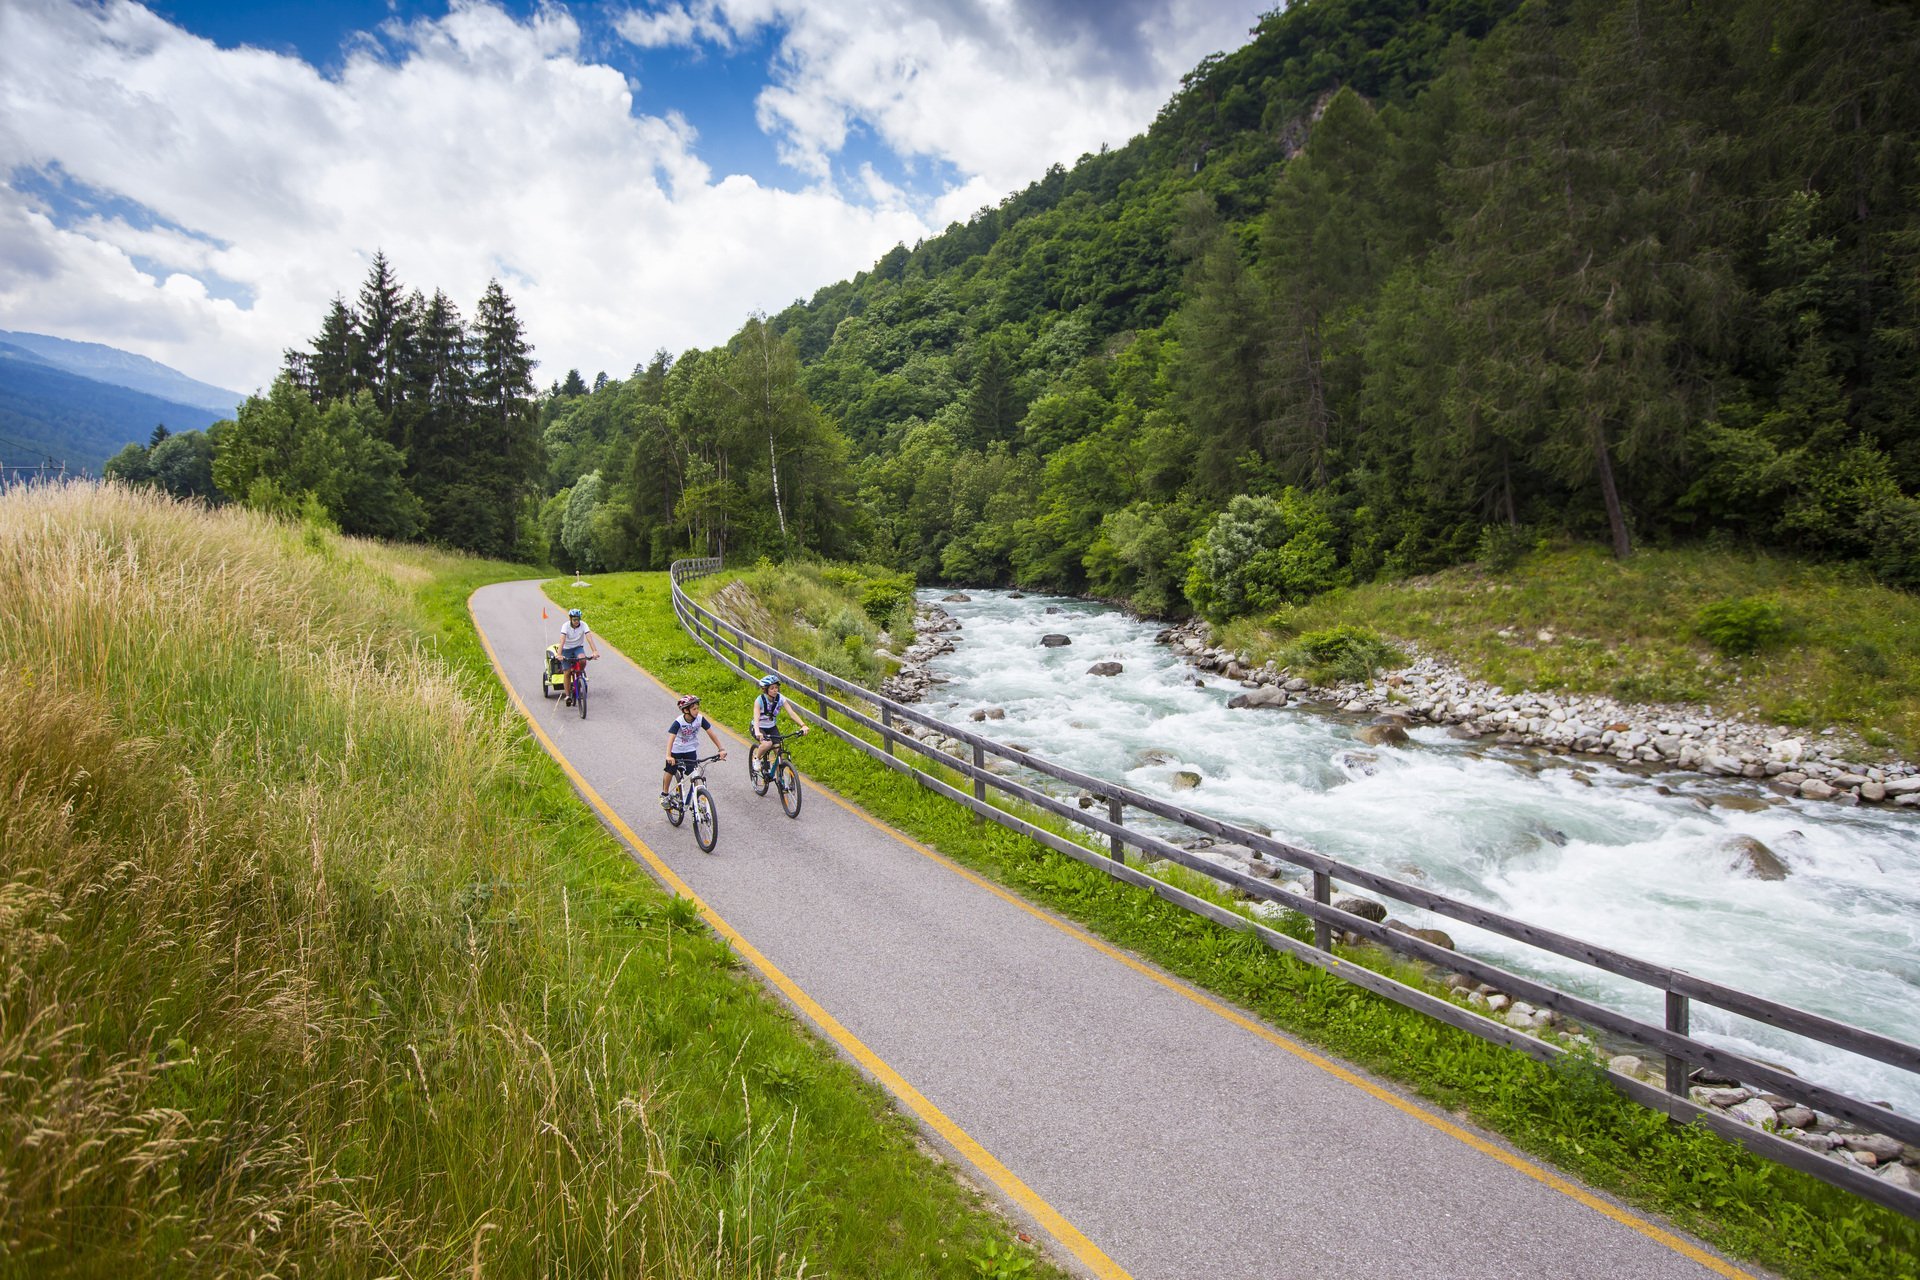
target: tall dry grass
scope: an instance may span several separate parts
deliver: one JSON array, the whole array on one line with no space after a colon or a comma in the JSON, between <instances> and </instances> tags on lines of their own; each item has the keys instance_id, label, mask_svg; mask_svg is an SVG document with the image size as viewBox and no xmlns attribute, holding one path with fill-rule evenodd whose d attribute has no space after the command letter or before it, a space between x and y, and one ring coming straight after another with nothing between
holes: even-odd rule
<instances>
[{"instance_id":1,"label":"tall dry grass","mask_svg":"<svg viewBox=\"0 0 1920 1280\"><path fill-rule=\"evenodd\" d=\"M205 512L116 488L69 487L0 493L0 1269L12 1274L396 1275L601 1273L712 1276L796 1274L805 1256L796 1235L804 1186L788 1159L797 1114L753 1114L745 1078L716 1080L719 1102L685 1115L651 1050L679 1034L654 943L693 967L726 967L685 915L640 892L622 906L632 937L582 957L565 885L549 872L506 717L464 697L455 677L419 648L407 618L414 567L398 554L276 525L238 511Z\"/></svg>"}]
</instances>

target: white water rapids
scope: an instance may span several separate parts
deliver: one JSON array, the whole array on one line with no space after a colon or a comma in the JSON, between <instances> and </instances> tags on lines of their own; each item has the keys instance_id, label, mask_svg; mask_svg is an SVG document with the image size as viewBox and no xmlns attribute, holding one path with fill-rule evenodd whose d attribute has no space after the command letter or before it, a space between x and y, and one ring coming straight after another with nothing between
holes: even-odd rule
<instances>
[{"instance_id":1,"label":"white water rapids","mask_svg":"<svg viewBox=\"0 0 1920 1280\"><path fill-rule=\"evenodd\" d=\"M1674 794L1658 795L1651 779L1588 757L1546 757L1452 740L1441 727L1416 728L1407 748L1367 748L1353 738L1354 719L1302 708L1228 710L1237 682L1199 673L1152 639L1157 628L1109 607L1067 599L971 590L971 602L944 605L962 624L956 650L930 664L940 678L924 702L928 712L1090 775L1120 780L1133 789L1548 928L1911 1042L1920 1042L1920 813L1779 798L1750 782L1677 772L1659 776ZM1694 1034L1857 1096L1920 1113L1920 1077L1695 1003ZM1462 924L1389 902L1395 917L1448 931L1462 950L1661 1024L1661 993ZM1738 834L1759 839L1791 869L1785 880L1766 882L1739 874L1723 845ZM968 725L971 710L1004 707L1006 719ZM1198 788L1175 791L1174 775L1185 769L1202 775ZM1085 674L1102 659L1125 664L1118 677ZM1070 647L1041 648L1046 632L1070 635Z\"/></svg>"}]
</instances>

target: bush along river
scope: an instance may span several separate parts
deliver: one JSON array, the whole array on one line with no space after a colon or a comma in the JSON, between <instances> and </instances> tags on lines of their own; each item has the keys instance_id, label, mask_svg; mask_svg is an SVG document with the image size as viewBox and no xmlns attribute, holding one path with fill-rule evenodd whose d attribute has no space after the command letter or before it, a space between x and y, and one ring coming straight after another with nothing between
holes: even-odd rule
<instances>
[{"instance_id":1,"label":"bush along river","mask_svg":"<svg viewBox=\"0 0 1920 1280\"><path fill-rule=\"evenodd\" d=\"M922 634L892 692L921 699L929 712L1074 769L1526 921L1907 1040L1920 1043L1920 808L1890 803L1839 805L1780 782L1785 773L1700 750L1709 774L1646 760L1627 734L1608 732L1607 755L1561 753L1439 724L1375 725L1346 689L1316 706L1278 681L1250 689L1243 670L1206 671L1191 660L1226 668L1225 655L1195 655L1186 638L1102 604L1004 591L926 592ZM1906 1113L1920 1112L1920 1082L1905 1072L1696 1004L1694 1034ZM1661 994L1448 919L1389 903L1407 925L1443 929L1460 949L1660 1024ZM1772 1124L1920 1189L1920 1151L1846 1132L1782 1100ZM1758 1121L1763 1100L1722 1087L1695 1094ZM1892 801L1920 790L1898 769L1874 794Z\"/></svg>"}]
</instances>

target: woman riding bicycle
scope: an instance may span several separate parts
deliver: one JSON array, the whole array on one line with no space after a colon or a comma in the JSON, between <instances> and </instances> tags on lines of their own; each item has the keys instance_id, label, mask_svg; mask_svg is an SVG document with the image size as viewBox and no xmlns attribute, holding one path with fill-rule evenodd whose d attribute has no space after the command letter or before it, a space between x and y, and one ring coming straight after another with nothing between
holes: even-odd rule
<instances>
[{"instance_id":1,"label":"woman riding bicycle","mask_svg":"<svg viewBox=\"0 0 1920 1280\"><path fill-rule=\"evenodd\" d=\"M755 778L759 777L762 763L770 749L777 730L779 713L784 710L799 727L799 732L804 735L808 730L795 708L784 700L781 682L776 674L768 674L759 681L759 693L755 696L751 726L754 744L750 752L750 771Z\"/></svg>"},{"instance_id":2,"label":"woman riding bicycle","mask_svg":"<svg viewBox=\"0 0 1920 1280\"><path fill-rule=\"evenodd\" d=\"M567 701L569 705L573 700L572 674L585 659L584 652L590 648L592 657L598 658L597 646L579 608L571 608L568 613L567 621L560 630L560 653L562 669L568 674L567 689Z\"/></svg>"},{"instance_id":3,"label":"woman riding bicycle","mask_svg":"<svg viewBox=\"0 0 1920 1280\"><path fill-rule=\"evenodd\" d=\"M708 719L700 713L700 699L695 695L687 695L677 700L678 715L669 726L669 738L659 801L663 809L668 807L670 790L676 774L690 771L698 765L698 733L706 731L718 754L718 758L724 762L727 754Z\"/></svg>"}]
</instances>

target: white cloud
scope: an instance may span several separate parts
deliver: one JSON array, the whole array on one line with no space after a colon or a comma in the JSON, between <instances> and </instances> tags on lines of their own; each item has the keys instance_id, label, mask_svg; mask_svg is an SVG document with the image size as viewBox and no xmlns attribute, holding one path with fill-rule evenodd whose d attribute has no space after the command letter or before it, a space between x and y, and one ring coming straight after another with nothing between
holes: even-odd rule
<instances>
[{"instance_id":1,"label":"white cloud","mask_svg":"<svg viewBox=\"0 0 1920 1280\"><path fill-rule=\"evenodd\" d=\"M775 70L758 110L801 176L793 191L711 171L679 114L636 114L626 73L592 61L578 21L557 5L520 19L479 0L460 0L439 20L390 23L359 41L332 76L283 53L216 47L125 1L0 0L0 325L122 345L219 384L250 390L271 379L284 348L310 341L334 292L353 293L376 246L409 286L444 289L469 312L491 274L514 296L549 380L571 367L620 375L658 346L676 350L723 341L753 309L773 310L1021 187L1048 166L1139 131L1199 54L1243 38L1248 14L1211 27L1150 8L1171 45L1142 73L1148 18L1113 36L1067 0L975 0L970 8L932 0L697 0L621 15L617 28L638 45L731 45L751 33L775 33ZM835 156L859 127L908 160L940 159L960 175L943 194L911 194L871 168L835 175ZM84 216L59 207L48 186L97 198Z\"/></svg>"},{"instance_id":2,"label":"white cloud","mask_svg":"<svg viewBox=\"0 0 1920 1280\"><path fill-rule=\"evenodd\" d=\"M855 125L869 129L898 155L935 158L957 167L966 182L979 178L997 198L1030 182L1048 167L1143 132L1186 73L1206 54L1239 46L1269 4L1211 0L775 0L707 0L699 6L700 31L686 33L686 41L730 44L770 26L780 32L773 79L757 101L762 128L780 137L782 158L801 172L823 181ZM648 18L660 22L687 12L675 5Z\"/></svg>"}]
</instances>

